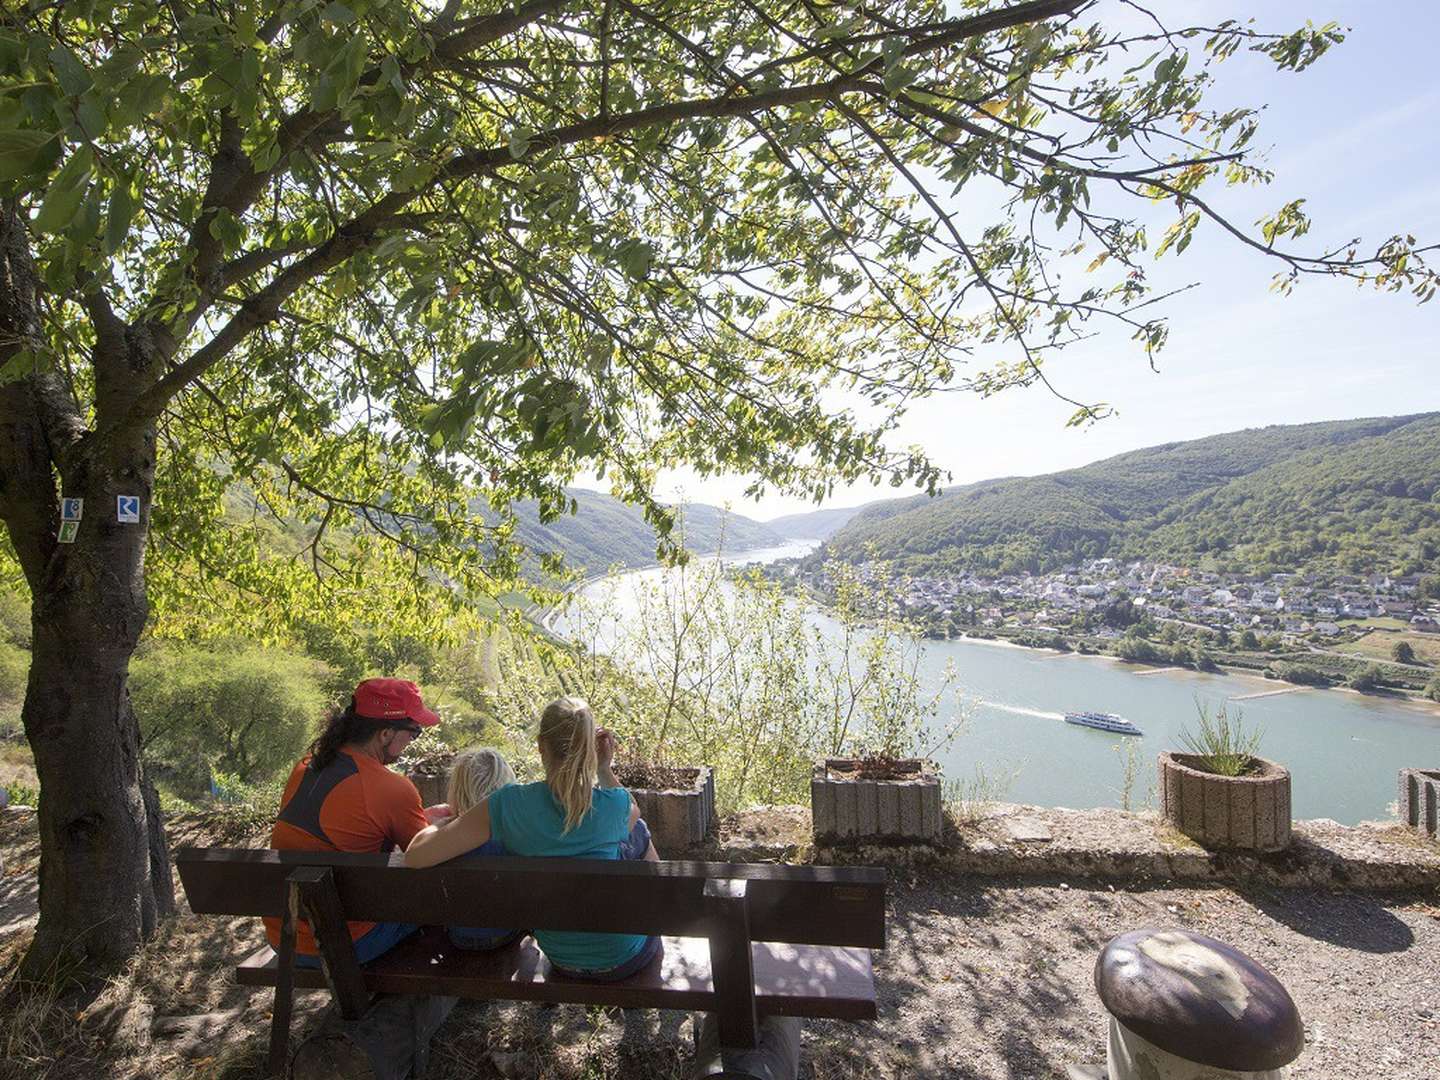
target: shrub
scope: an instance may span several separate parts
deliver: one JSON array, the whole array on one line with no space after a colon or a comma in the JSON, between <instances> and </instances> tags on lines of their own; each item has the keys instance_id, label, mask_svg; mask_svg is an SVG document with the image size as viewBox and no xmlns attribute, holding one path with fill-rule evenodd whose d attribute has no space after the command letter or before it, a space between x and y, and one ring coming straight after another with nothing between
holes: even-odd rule
<instances>
[{"instance_id":1,"label":"shrub","mask_svg":"<svg viewBox=\"0 0 1440 1080\"><path fill-rule=\"evenodd\" d=\"M31 658L27 650L7 642L0 642L0 707L17 705L23 701Z\"/></svg>"},{"instance_id":2,"label":"shrub","mask_svg":"<svg viewBox=\"0 0 1440 1080\"><path fill-rule=\"evenodd\" d=\"M0 591L0 641L29 650L31 643L31 619L30 604L27 598L18 593L10 591Z\"/></svg>"},{"instance_id":3,"label":"shrub","mask_svg":"<svg viewBox=\"0 0 1440 1080\"><path fill-rule=\"evenodd\" d=\"M1424 690L1424 695L1433 701L1440 702L1440 675L1437 675L1428 682Z\"/></svg>"},{"instance_id":4,"label":"shrub","mask_svg":"<svg viewBox=\"0 0 1440 1080\"><path fill-rule=\"evenodd\" d=\"M1395 643L1391 651L1392 657L1396 662L1406 664L1416 664L1416 655L1412 645L1407 641L1403 640Z\"/></svg>"},{"instance_id":5,"label":"shrub","mask_svg":"<svg viewBox=\"0 0 1440 1080\"><path fill-rule=\"evenodd\" d=\"M1233 721L1228 715L1226 704L1222 704L1213 716L1204 704L1196 701L1200 729L1193 733L1186 727L1181 728L1180 741L1190 753L1200 759L1199 767L1214 774L1224 776L1240 776L1249 771L1262 737L1262 731L1258 728L1247 732L1244 727L1242 714L1238 709Z\"/></svg>"},{"instance_id":6,"label":"shrub","mask_svg":"<svg viewBox=\"0 0 1440 1080\"><path fill-rule=\"evenodd\" d=\"M1116 656L1124 660L1136 662L1158 662L1161 658L1161 654L1153 644L1144 638L1126 635L1116 642L1114 650Z\"/></svg>"},{"instance_id":7,"label":"shrub","mask_svg":"<svg viewBox=\"0 0 1440 1080\"><path fill-rule=\"evenodd\" d=\"M39 793L37 789L17 779L8 782L3 786L6 797L6 804L12 806L38 806Z\"/></svg>"},{"instance_id":8,"label":"shrub","mask_svg":"<svg viewBox=\"0 0 1440 1080\"><path fill-rule=\"evenodd\" d=\"M1384 683L1384 673L1379 665L1371 665L1353 673L1347 680L1346 684L1349 688L1361 691L1370 691L1381 687Z\"/></svg>"},{"instance_id":9,"label":"shrub","mask_svg":"<svg viewBox=\"0 0 1440 1080\"><path fill-rule=\"evenodd\" d=\"M1277 661L1271 665L1271 669L1277 678L1300 685L1325 686L1330 685L1330 679L1325 673L1313 667L1304 664L1282 661Z\"/></svg>"},{"instance_id":10,"label":"shrub","mask_svg":"<svg viewBox=\"0 0 1440 1080\"><path fill-rule=\"evenodd\" d=\"M169 772L180 793L209 791L212 772L229 774L245 785L267 781L298 758L322 719L328 702L323 688L329 669L316 661L277 650L244 645L233 648L154 644L132 663L130 686L146 756Z\"/></svg>"}]
</instances>

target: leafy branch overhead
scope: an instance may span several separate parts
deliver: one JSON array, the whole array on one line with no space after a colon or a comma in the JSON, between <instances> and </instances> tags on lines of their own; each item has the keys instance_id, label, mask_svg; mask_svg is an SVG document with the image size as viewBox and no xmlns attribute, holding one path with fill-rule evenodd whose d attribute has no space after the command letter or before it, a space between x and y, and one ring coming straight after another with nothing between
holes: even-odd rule
<instances>
[{"instance_id":1,"label":"leafy branch overhead","mask_svg":"<svg viewBox=\"0 0 1440 1080\"><path fill-rule=\"evenodd\" d=\"M334 517L390 543L388 557L438 564L447 580L492 590L515 572L505 533L469 509L476 488L497 508L529 496L562 513L567 479L598 470L664 527L671 518L650 496L656 469L684 464L822 498L835 482L863 477L933 490L945 479L921 450L896 450L887 439L912 401L947 388L989 393L1050 378L1052 355L1113 319L1149 353L1166 339L1146 255L1182 254L1203 225L1278 260L1282 287L1310 274L1344 276L1428 300L1437 286L1423 246L1407 235L1310 247L1303 202L1288 200L1254 229L1225 217L1223 187L1270 181L1253 156L1256 110L1212 108L1206 100L1216 68L1240 50L1263 54L1281 71L1302 71L1342 38L1334 25L1273 34L1237 20L1171 28L1138 4L1064 0L791 4L532 0L512 5L414 0L139 2L25 0L0 15L0 194L32 249L42 318L0 343L4 377L47 379L65 392L54 417L72 466L151 424L160 428L159 500L171 543L157 543L155 567L193 571L196 549L233 576L241 556L220 530L219 492L242 479L274 515L310 522L309 570L319 579L352 565L369 541L324 537ZM1173 224L1151 237L1155 204L1172 208ZM1077 423L1103 415L1104 405L1075 400Z\"/></svg>"}]
</instances>

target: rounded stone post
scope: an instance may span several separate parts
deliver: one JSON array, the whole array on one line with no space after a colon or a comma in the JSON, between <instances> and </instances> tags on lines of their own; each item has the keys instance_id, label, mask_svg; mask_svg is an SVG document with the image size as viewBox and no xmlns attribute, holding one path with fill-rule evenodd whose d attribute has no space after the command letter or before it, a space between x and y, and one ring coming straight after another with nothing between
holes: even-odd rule
<instances>
[{"instance_id":1,"label":"rounded stone post","mask_svg":"<svg viewBox=\"0 0 1440 1080\"><path fill-rule=\"evenodd\" d=\"M1273 975L1242 952L1218 940L1184 930L1145 929L1120 935L1106 945L1095 965L1095 985L1111 1016L1106 1071L1107 1080L1277 1080L1304 1047L1304 1033L1298 1010L1288 993Z\"/></svg>"}]
</instances>

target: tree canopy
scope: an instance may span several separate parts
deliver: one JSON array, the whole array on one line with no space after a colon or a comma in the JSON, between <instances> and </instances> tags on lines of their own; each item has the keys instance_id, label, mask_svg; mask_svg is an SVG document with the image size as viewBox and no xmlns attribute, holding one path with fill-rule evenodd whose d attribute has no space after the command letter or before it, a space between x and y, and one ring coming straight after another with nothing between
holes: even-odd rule
<instances>
[{"instance_id":1,"label":"tree canopy","mask_svg":"<svg viewBox=\"0 0 1440 1080\"><path fill-rule=\"evenodd\" d=\"M1334 25L1270 35L1241 22L1168 28L1144 11L1083 2L826 4L426 3L407 0L176 3L30 2L6 15L0 39L0 179L33 244L43 318L6 351L5 375L51 371L63 387L58 445L82 453L125 429L158 424L161 440L150 576L162 613L168 587L202 600L209 574L229 575L251 597L296 592L393 559L435 561L450 580L493 591L515 566L466 506L472 486L500 505L527 495L564 510L563 483L582 470L610 476L623 496L646 503L658 467L753 471L757 483L822 496L835 480L867 475L932 489L942 478L921 450L889 448L886 435L915 396L957 384L986 393L1045 377L1044 360L1097 318L1118 318L1150 350L1164 342L1143 255L1182 252L1203 220L1282 260L1282 276L1333 272L1429 296L1435 280L1403 234L1362 255L1352 243L1313 257L1281 251L1309 228L1299 202L1283 202L1254 237L1224 220L1208 189L1269 179L1251 160L1256 111L1205 106L1214 67L1241 48L1265 53L1280 70L1301 71L1342 37ZM257 505L312 526L308 559L268 566L245 535L225 527L218 493L243 480ZM140 345L145 371L115 388L102 363L114 338ZM1174 204L1174 223L1157 242L1139 220L1149 199ZM1010 359L982 368L966 365L977 344L1000 341ZM1071 258L1091 269L1071 290L1049 268ZM957 212L960 191L995 208L987 218ZM840 391L875 407L864 414L835 405ZM487 532L485 555L462 542Z\"/></svg>"}]
</instances>

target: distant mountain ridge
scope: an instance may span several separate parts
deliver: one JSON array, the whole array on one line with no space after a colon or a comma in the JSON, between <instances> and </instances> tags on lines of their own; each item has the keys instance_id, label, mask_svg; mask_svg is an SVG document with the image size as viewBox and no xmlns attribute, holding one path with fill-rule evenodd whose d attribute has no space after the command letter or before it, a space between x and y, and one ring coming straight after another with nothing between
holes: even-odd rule
<instances>
[{"instance_id":1,"label":"distant mountain ridge","mask_svg":"<svg viewBox=\"0 0 1440 1080\"><path fill-rule=\"evenodd\" d=\"M1129 452L1079 468L1038 477L994 479L950 489L933 499L922 496L868 505L828 540L828 554L845 560L888 559L910 572L973 569L1040 572L1095 557L1155 558L1183 564L1261 571L1300 570L1415 572L1434 569L1440 559L1440 412L1408 416L1258 428Z\"/></svg>"},{"instance_id":2,"label":"distant mountain ridge","mask_svg":"<svg viewBox=\"0 0 1440 1080\"><path fill-rule=\"evenodd\" d=\"M866 507L824 509L802 513L786 515L764 522L765 527L787 539L800 540L825 540L841 528Z\"/></svg>"},{"instance_id":3,"label":"distant mountain ridge","mask_svg":"<svg viewBox=\"0 0 1440 1080\"><path fill-rule=\"evenodd\" d=\"M513 507L518 521L515 536L532 555L560 554L570 568L595 573L617 564L633 567L647 565L656 561L656 535L638 508L601 493L579 489L567 489L577 504L577 512L546 523L540 521L536 502L519 502ZM681 508L681 522L686 548L704 555L722 549L730 552L777 545L785 538L755 520L706 504L687 504Z\"/></svg>"}]
</instances>

